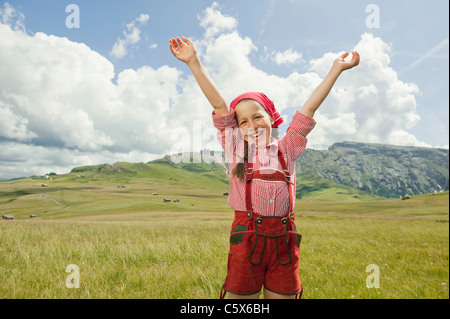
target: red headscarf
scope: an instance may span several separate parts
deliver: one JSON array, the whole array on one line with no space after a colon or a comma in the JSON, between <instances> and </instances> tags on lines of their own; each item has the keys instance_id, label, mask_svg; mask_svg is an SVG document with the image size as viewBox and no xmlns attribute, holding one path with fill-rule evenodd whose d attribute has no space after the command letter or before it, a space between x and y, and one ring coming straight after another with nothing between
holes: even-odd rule
<instances>
[{"instance_id":1,"label":"red headscarf","mask_svg":"<svg viewBox=\"0 0 450 319\"><path fill-rule=\"evenodd\" d=\"M258 102L264 107L267 112L272 118L274 121L274 125L273 123L272 127L277 128L283 121L283 119L275 108L274 104L264 93L258 92L248 92L243 94L242 94L235 98L231 103L230 108L234 109L238 102L244 99L250 99L254 100Z\"/></svg>"}]
</instances>

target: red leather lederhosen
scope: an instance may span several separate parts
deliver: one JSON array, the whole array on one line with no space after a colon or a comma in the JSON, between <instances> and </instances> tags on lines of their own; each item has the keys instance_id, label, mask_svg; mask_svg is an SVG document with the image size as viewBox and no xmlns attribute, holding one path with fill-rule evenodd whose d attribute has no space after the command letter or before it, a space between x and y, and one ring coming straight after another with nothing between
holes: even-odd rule
<instances>
[{"instance_id":1,"label":"red leather lederhosen","mask_svg":"<svg viewBox=\"0 0 450 319\"><path fill-rule=\"evenodd\" d=\"M220 294L221 299L225 298L226 291L236 294L243 295L255 294L260 291L263 285L267 289L276 293L294 295L301 298L302 288L298 272L300 244L302 236L296 229L294 221L295 217L293 209L293 187L285 160L280 151L278 151L278 156L283 172L277 171L272 174L263 174L258 170L253 170L253 163L248 163L245 171L246 189L246 211L235 211L235 215L230 236L230 250L228 258L227 275ZM289 195L289 210L286 216L263 216L253 212L251 198L251 185L252 179L259 179L267 181L283 181L288 183Z\"/></svg>"}]
</instances>

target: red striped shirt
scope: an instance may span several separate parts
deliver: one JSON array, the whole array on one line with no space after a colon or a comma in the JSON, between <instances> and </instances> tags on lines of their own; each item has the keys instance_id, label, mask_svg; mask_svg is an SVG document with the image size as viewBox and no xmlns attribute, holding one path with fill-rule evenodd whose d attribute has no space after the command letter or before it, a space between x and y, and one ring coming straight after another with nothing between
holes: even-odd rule
<instances>
[{"instance_id":1,"label":"red striped shirt","mask_svg":"<svg viewBox=\"0 0 450 319\"><path fill-rule=\"evenodd\" d=\"M249 143L249 161L252 161L254 170L262 170L262 173L270 173L274 170L282 170L277 154L279 149L284 156L293 184L293 192L294 196L293 203L293 208L295 208L295 187L296 183L295 164L295 159L302 153L306 146L307 142L307 136L316 125L316 121L297 111L294 116L288 128L284 137L280 140L272 137L270 143L266 146L258 146L253 143ZM229 164L230 186L230 194L228 198L229 205L236 211L246 211L245 192L245 181L241 181L238 177L233 177L232 172L237 163L243 160L244 141L240 135L235 115L234 110L230 108L230 113L222 116L212 113L213 123L218 131L218 139L224 149ZM289 205L289 190L286 182L267 181L252 179L252 207L254 212L266 216L282 216L288 213Z\"/></svg>"}]
</instances>

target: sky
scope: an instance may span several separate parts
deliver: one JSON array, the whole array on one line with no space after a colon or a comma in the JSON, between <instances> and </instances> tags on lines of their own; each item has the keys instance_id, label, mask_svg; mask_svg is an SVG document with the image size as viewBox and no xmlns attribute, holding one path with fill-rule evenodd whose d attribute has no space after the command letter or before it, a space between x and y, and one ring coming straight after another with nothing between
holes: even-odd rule
<instances>
[{"instance_id":1,"label":"sky","mask_svg":"<svg viewBox=\"0 0 450 319\"><path fill-rule=\"evenodd\" d=\"M292 118L327 74L335 58L345 52L358 51L361 58L359 66L341 74L329 95L314 116L317 124L308 137L308 148L325 149L337 142L348 141L427 147L449 148L449 3L445 0L334 1L272 0L183 1L51 0L0 0L0 178L7 179L55 172L59 174L68 173L73 167L122 161L145 162L178 152L205 149L220 150L211 118L212 109L186 65L173 57L168 46L169 38L184 35L194 42L201 60L228 103L236 96L247 91L261 91L272 99L285 121L280 127L280 138L284 135Z\"/></svg>"}]
</instances>

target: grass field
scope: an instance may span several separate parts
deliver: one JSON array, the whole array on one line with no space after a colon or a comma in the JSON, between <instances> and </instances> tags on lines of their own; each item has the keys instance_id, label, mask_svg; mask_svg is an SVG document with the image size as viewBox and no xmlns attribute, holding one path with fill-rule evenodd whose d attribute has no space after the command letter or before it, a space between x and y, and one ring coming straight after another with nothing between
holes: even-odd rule
<instances>
[{"instance_id":1,"label":"grass field","mask_svg":"<svg viewBox=\"0 0 450 319\"><path fill-rule=\"evenodd\" d=\"M16 220L0 220L0 298L217 298L226 274L229 233L233 214L226 202L227 185L214 177L196 174L192 176L176 175L174 170L171 180L163 175L164 182L145 177L108 175L99 178L93 174L82 178L73 173L52 181L26 180L0 183L0 214L13 214ZM344 201L307 198L296 201L297 226L303 237L301 249L300 274L305 291L304 298L449 298L449 194L445 193L415 196L410 199ZM79 267L80 288L66 288L66 279L70 275L65 268L72 263ZM379 267L379 288L366 288L366 279L372 272L366 272L366 266L375 264ZM163 203L165 197L181 201ZM37 218L29 218L29 214L36 214Z\"/></svg>"}]
</instances>

